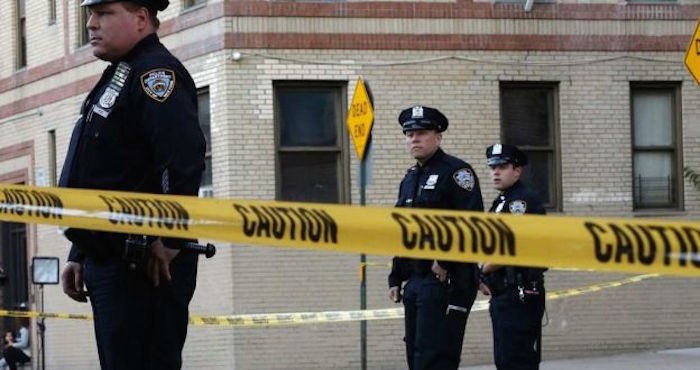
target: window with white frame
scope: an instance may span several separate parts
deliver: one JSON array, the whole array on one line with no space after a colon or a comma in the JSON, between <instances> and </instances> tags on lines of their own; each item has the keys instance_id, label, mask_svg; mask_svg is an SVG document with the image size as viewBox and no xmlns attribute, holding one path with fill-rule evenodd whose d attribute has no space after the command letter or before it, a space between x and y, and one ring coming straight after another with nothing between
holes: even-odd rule
<instances>
[{"instance_id":1,"label":"window with white frame","mask_svg":"<svg viewBox=\"0 0 700 370\"><path fill-rule=\"evenodd\" d=\"M679 144L680 140L679 105L679 84L632 83L631 87L633 174L633 201L635 209L662 208L680 208L680 186L681 182L680 171Z\"/></svg>"}]
</instances>

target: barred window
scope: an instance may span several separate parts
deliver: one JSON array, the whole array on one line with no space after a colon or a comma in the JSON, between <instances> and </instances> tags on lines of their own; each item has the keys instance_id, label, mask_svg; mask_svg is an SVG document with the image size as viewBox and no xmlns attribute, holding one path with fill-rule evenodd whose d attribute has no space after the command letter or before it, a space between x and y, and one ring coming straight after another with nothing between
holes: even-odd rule
<instances>
[{"instance_id":1,"label":"barred window","mask_svg":"<svg viewBox=\"0 0 700 370\"><path fill-rule=\"evenodd\" d=\"M679 208L680 169L678 144L680 127L678 122L679 112L679 85L634 83L631 85L633 149L633 185L634 205L635 209L654 208Z\"/></svg>"}]
</instances>

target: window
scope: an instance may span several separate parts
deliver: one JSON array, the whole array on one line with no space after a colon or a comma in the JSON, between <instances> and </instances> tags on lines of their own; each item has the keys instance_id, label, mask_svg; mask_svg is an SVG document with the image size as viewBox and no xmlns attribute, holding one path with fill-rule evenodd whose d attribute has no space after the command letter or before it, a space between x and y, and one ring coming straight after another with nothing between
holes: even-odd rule
<instances>
[{"instance_id":1,"label":"window","mask_svg":"<svg viewBox=\"0 0 700 370\"><path fill-rule=\"evenodd\" d=\"M79 5L78 12L78 26L77 24L78 40L77 38L78 43L77 46L80 47L86 45L89 41L89 36L87 28L87 22L89 18L89 11L87 7L80 7Z\"/></svg>"},{"instance_id":2,"label":"window","mask_svg":"<svg viewBox=\"0 0 700 370\"><path fill-rule=\"evenodd\" d=\"M347 198L345 180L348 176L346 164L348 161L346 148L347 138L343 122L346 83L278 82L274 83L276 133L277 199L288 201L299 201L333 203L345 202Z\"/></svg>"},{"instance_id":3,"label":"window","mask_svg":"<svg viewBox=\"0 0 700 370\"><path fill-rule=\"evenodd\" d=\"M48 21L50 25L55 24L57 15L56 0L48 0Z\"/></svg>"},{"instance_id":4,"label":"window","mask_svg":"<svg viewBox=\"0 0 700 370\"><path fill-rule=\"evenodd\" d=\"M205 4L206 2L206 0L184 0L183 5L183 9L185 9L193 7L199 5Z\"/></svg>"},{"instance_id":5,"label":"window","mask_svg":"<svg viewBox=\"0 0 700 370\"><path fill-rule=\"evenodd\" d=\"M16 65L16 69L20 69L27 66L26 43L26 7L25 0L17 0L16 4L17 18L16 40L17 44Z\"/></svg>"},{"instance_id":6,"label":"window","mask_svg":"<svg viewBox=\"0 0 700 370\"><path fill-rule=\"evenodd\" d=\"M56 149L56 133L55 129L53 129L48 131L48 166L48 177L49 175L48 184L49 186L54 187L57 185L57 172Z\"/></svg>"},{"instance_id":7,"label":"window","mask_svg":"<svg viewBox=\"0 0 700 370\"><path fill-rule=\"evenodd\" d=\"M556 211L560 210L560 203L561 186L558 153L557 83L534 83L502 82L500 86L501 100L501 138L504 143L518 146L524 152L528 155L529 163L520 179L536 192L547 208Z\"/></svg>"},{"instance_id":8,"label":"window","mask_svg":"<svg viewBox=\"0 0 700 370\"><path fill-rule=\"evenodd\" d=\"M205 166L200 185L200 196L205 197L213 197L212 164L211 139L210 116L210 97L208 88L203 88L198 90L198 113L199 123L206 140Z\"/></svg>"},{"instance_id":9,"label":"window","mask_svg":"<svg viewBox=\"0 0 700 370\"><path fill-rule=\"evenodd\" d=\"M5 222L0 222L0 244L2 263L2 267L4 271L5 279L2 292L3 307L10 310L27 308L28 302L28 276L26 238L26 225L21 223Z\"/></svg>"},{"instance_id":10,"label":"window","mask_svg":"<svg viewBox=\"0 0 700 370\"><path fill-rule=\"evenodd\" d=\"M680 2L677 0L627 0L627 3L632 4L674 4Z\"/></svg>"},{"instance_id":11,"label":"window","mask_svg":"<svg viewBox=\"0 0 700 370\"><path fill-rule=\"evenodd\" d=\"M633 196L635 209L652 208L679 208L679 181L680 165L678 144L680 135L679 130L680 125L678 121L680 105L679 92L679 86L666 84L631 84L632 109L633 161Z\"/></svg>"}]
</instances>

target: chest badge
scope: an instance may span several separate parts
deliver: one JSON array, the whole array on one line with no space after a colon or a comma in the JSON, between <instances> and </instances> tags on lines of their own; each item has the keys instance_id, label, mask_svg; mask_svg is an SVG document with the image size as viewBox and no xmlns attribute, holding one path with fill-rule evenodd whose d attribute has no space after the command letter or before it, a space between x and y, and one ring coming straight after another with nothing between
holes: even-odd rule
<instances>
[{"instance_id":1,"label":"chest badge","mask_svg":"<svg viewBox=\"0 0 700 370\"><path fill-rule=\"evenodd\" d=\"M106 119L110 114L115 103L118 98L123 87L129 75L131 68L126 62L120 62L117 66L108 86L106 87L96 104L92 104L92 112L96 113ZM88 117L92 117L91 113Z\"/></svg>"},{"instance_id":2,"label":"chest badge","mask_svg":"<svg viewBox=\"0 0 700 370\"><path fill-rule=\"evenodd\" d=\"M509 210L511 214L518 215L524 214L526 212L527 204L525 201L521 200L515 200L510 202L509 206Z\"/></svg>"},{"instance_id":3,"label":"chest badge","mask_svg":"<svg viewBox=\"0 0 700 370\"><path fill-rule=\"evenodd\" d=\"M174 71L169 69L155 69L144 73L141 77L141 83L143 91L151 98L159 102L165 102L171 94L175 87L176 80Z\"/></svg>"},{"instance_id":4,"label":"chest badge","mask_svg":"<svg viewBox=\"0 0 700 370\"><path fill-rule=\"evenodd\" d=\"M472 171L468 168L463 168L454 172L453 177L457 185L466 190L470 192L473 188L475 183L475 177Z\"/></svg>"},{"instance_id":5,"label":"chest badge","mask_svg":"<svg viewBox=\"0 0 700 370\"><path fill-rule=\"evenodd\" d=\"M105 109L108 109L112 107L116 101L117 98L119 94L119 92L114 89L110 87L107 87L103 93L99 100L99 106Z\"/></svg>"},{"instance_id":6,"label":"chest badge","mask_svg":"<svg viewBox=\"0 0 700 370\"><path fill-rule=\"evenodd\" d=\"M435 184L436 186L439 175L435 174L431 175L430 175L426 181L425 185L424 185L423 189L435 189Z\"/></svg>"}]
</instances>

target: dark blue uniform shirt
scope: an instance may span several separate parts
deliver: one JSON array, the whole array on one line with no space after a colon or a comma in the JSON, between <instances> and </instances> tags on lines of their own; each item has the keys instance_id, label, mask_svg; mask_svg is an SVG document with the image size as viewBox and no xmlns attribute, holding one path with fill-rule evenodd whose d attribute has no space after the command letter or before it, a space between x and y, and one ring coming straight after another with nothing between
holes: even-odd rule
<instances>
[{"instance_id":1,"label":"dark blue uniform shirt","mask_svg":"<svg viewBox=\"0 0 700 370\"><path fill-rule=\"evenodd\" d=\"M196 195L204 166L205 140L198 123L196 87L187 70L160 42L155 32L142 40L124 57L106 68L100 80L84 101L80 118L75 126L59 185L67 187L127 191L162 194ZM92 244L98 244L96 231L70 230L66 234L76 245L88 240ZM68 260L80 261L82 257L74 245ZM182 240L164 239L164 245L176 248ZM83 249L93 246L79 245Z\"/></svg>"},{"instance_id":2,"label":"dark blue uniform shirt","mask_svg":"<svg viewBox=\"0 0 700 370\"><path fill-rule=\"evenodd\" d=\"M421 166L415 165L408 170L400 185L399 198L395 207L406 207L479 211L484 210L482 197L478 178L469 164L460 159L445 153L442 149L438 149L434 155L425 163ZM474 264L463 264L445 261L439 261L440 266L449 271L452 286L454 301L451 297L451 304L465 305L468 294L462 294L467 290L475 289L474 278ZM392 266L392 270L388 278L390 287L401 286L402 282L408 279L412 273L423 274L430 273L433 261L395 257Z\"/></svg>"},{"instance_id":3,"label":"dark blue uniform shirt","mask_svg":"<svg viewBox=\"0 0 700 370\"><path fill-rule=\"evenodd\" d=\"M546 214L545 208L537 195L526 187L521 181L517 181L508 189L500 193L499 195L493 202L489 212L494 213L507 213L516 215L521 214ZM515 273L511 272L511 280L516 274L520 273L523 279L522 283L529 281L542 281L542 273L547 269L516 267L507 267L493 272L487 275L490 287L498 290L502 289L502 285L516 284L516 281L507 282L509 269L513 269Z\"/></svg>"}]
</instances>

